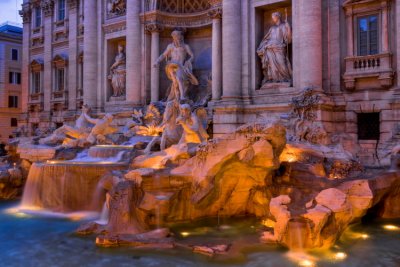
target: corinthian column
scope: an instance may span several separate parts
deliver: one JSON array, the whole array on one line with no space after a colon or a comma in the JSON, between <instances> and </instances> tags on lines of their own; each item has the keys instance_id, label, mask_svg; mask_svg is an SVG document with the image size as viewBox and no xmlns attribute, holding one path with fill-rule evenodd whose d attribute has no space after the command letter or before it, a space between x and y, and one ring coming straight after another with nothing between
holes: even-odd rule
<instances>
[{"instance_id":1,"label":"corinthian column","mask_svg":"<svg viewBox=\"0 0 400 267\"><path fill-rule=\"evenodd\" d=\"M149 24L151 25L146 25L146 30L150 32L151 34L151 87L151 102L154 102L159 101L159 67L157 66L158 67L153 66L153 65L159 57L160 56L159 41L159 36L160 32L162 29L159 25L155 24Z\"/></svg>"},{"instance_id":2,"label":"corinthian column","mask_svg":"<svg viewBox=\"0 0 400 267\"><path fill-rule=\"evenodd\" d=\"M22 60L22 86L21 105L22 113L25 114L28 112L28 101L30 89L29 83L30 71L30 64L29 60L30 56L30 50L29 46L30 42L31 24L31 8L29 3L25 3L22 5L22 9L19 14L22 16L23 22L23 37Z\"/></svg>"},{"instance_id":3,"label":"corinthian column","mask_svg":"<svg viewBox=\"0 0 400 267\"><path fill-rule=\"evenodd\" d=\"M220 100L222 92L222 24L221 20L222 16L222 9L219 7L215 7L208 13L212 18L212 100L215 101Z\"/></svg>"},{"instance_id":4,"label":"corinthian column","mask_svg":"<svg viewBox=\"0 0 400 267\"><path fill-rule=\"evenodd\" d=\"M97 74L98 76L97 67L97 25L97 0L85 0L84 3L84 53L83 72L84 78L83 82L84 98L84 103L94 108L98 107L97 106Z\"/></svg>"},{"instance_id":5,"label":"corinthian column","mask_svg":"<svg viewBox=\"0 0 400 267\"><path fill-rule=\"evenodd\" d=\"M141 102L141 79L142 75L141 56L141 40L142 36L141 27L140 17L139 16L141 8L141 0L127 0L127 11L126 15L127 19L127 23L126 46L126 63L127 67L126 88L126 101L134 103L132 104L139 105Z\"/></svg>"},{"instance_id":6,"label":"corinthian column","mask_svg":"<svg viewBox=\"0 0 400 267\"><path fill-rule=\"evenodd\" d=\"M322 90L322 9L321 0L298 0L294 2L294 13L296 22L293 26L294 40L297 44L294 51L295 57L294 67L298 69L294 72L300 77L295 78L296 84L294 85L300 89L308 87L312 87L318 90Z\"/></svg>"},{"instance_id":7,"label":"corinthian column","mask_svg":"<svg viewBox=\"0 0 400 267\"><path fill-rule=\"evenodd\" d=\"M68 37L69 49L69 57L68 80L68 109L74 111L77 107L76 103L78 84L78 42L77 38L78 34L78 0L68 0L69 8L69 33Z\"/></svg>"},{"instance_id":8,"label":"corinthian column","mask_svg":"<svg viewBox=\"0 0 400 267\"><path fill-rule=\"evenodd\" d=\"M43 26L44 24L44 77L43 81L44 99L44 112L50 112L50 105L52 89L52 54L53 48L52 50L53 30L52 32L53 26L53 20L54 2L49 0L41 1L41 5L44 17Z\"/></svg>"},{"instance_id":9,"label":"corinthian column","mask_svg":"<svg viewBox=\"0 0 400 267\"><path fill-rule=\"evenodd\" d=\"M241 94L242 81L241 77L242 73L242 56L241 21L241 0L223 0L222 4L223 8L222 29L223 27L222 40L222 61L223 71L222 69L223 77L223 100L236 100L240 98Z\"/></svg>"}]
</instances>

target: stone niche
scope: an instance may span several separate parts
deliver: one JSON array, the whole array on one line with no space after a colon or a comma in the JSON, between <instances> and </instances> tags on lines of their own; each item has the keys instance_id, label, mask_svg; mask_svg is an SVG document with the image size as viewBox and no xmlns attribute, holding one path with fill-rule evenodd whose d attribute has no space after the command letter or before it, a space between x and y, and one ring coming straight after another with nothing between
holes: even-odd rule
<instances>
[{"instance_id":1,"label":"stone niche","mask_svg":"<svg viewBox=\"0 0 400 267\"><path fill-rule=\"evenodd\" d=\"M257 54L257 49L264 37L268 32L270 28L273 24L271 17L273 12L280 12L282 15L282 22L286 21L286 13L287 15L287 19L290 25L293 27L292 20L292 5L291 1L283 0L285 1L267 0L262 1L256 0L252 0L253 23L254 27L251 27L255 30L251 33L253 42L250 43L252 44L251 53L253 62L252 66L253 70L252 81L254 90L259 91L266 90L264 85L262 86L263 75L261 59ZM293 44L289 44L288 49L288 56L291 63L293 66L292 45ZM281 85L277 84L277 87L292 87L291 83L282 83ZM277 89L272 84L272 89Z\"/></svg>"},{"instance_id":2,"label":"stone niche","mask_svg":"<svg viewBox=\"0 0 400 267\"><path fill-rule=\"evenodd\" d=\"M212 51L212 30L211 26L186 30L184 36L185 43L189 45L193 52L195 59L193 63L193 73L199 81L199 86L193 86L189 90L189 95L194 90L207 90L211 91ZM166 98L169 91L169 86L171 85L171 81L167 77L165 70L165 61L160 63L160 101ZM171 33L173 29L165 29L160 35L160 55L172 41Z\"/></svg>"},{"instance_id":3,"label":"stone niche","mask_svg":"<svg viewBox=\"0 0 400 267\"><path fill-rule=\"evenodd\" d=\"M120 38L109 39L107 42L107 57L105 63L106 64L104 72L106 83L105 89L106 91L106 96L107 102L112 103L120 102L125 101L125 96L113 97L113 91L111 83L111 80L107 78L110 74L110 68L115 61L115 57L117 56L118 52L118 45L122 44L121 45L126 49L126 41L125 37L118 37ZM126 55L126 51L125 49L125 53Z\"/></svg>"}]
</instances>

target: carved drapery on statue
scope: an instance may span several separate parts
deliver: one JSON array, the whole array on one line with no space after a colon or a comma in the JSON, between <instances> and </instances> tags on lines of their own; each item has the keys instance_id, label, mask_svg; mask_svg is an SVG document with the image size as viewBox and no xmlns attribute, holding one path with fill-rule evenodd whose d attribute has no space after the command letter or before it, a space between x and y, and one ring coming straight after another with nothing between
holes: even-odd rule
<instances>
[{"instance_id":1,"label":"carved drapery on statue","mask_svg":"<svg viewBox=\"0 0 400 267\"><path fill-rule=\"evenodd\" d=\"M112 97L120 97L125 95L126 91L126 56L124 51L124 47L122 45L118 45L118 53L115 58L115 62L113 64L110 68L110 74L108 78L111 80L112 91Z\"/></svg>"},{"instance_id":2,"label":"carved drapery on statue","mask_svg":"<svg viewBox=\"0 0 400 267\"><path fill-rule=\"evenodd\" d=\"M187 98L187 94L190 84L194 85L198 85L198 79L193 75L192 68L192 64L194 60L194 55L191 49L188 45L184 43L183 33L179 31L172 32L173 43L169 44L167 48L155 63L154 67L157 67L164 59L167 61L165 70L168 78L172 83L170 87L170 91L168 97L168 101L175 100L183 100Z\"/></svg>"},{"instance_id":3,"label":"carved drapery on statue","mask_svg":"<svg viewBox=\"0 0 400 267\"><path fill-rule=\"evenodd\" d=\"M288 44L291 44L292 36L291 28L288 22L282 22L281 17L281 13L276 12L272 14L273 25L263 39L257 50L257 53L261 59L264 77L262 84L270 83L291 82L292 78L292 69L288 55Z\"/></svg>"}]
</instances>

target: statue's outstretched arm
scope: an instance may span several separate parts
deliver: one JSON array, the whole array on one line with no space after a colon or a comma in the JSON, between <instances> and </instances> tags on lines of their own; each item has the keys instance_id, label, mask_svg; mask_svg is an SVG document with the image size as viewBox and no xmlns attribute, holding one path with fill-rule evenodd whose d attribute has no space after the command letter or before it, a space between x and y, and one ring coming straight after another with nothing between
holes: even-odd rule
<instances>
[{"instance_id":1,"label":"statue's outstretched arm","mask_svg":"<svg viewBox=\"0 0 400 267\"><path fill-rule=\"evenodd\" d=\"M154 64L154 67L158 67L158 66L160 63L162 61L167 58L168 58L168 57L170 53L170 46L167 47L167 48L160 56L156 61Z\"/></svg>"},{"instance_id":2,"label":"statue's outstretched arm","mask_svg":"<svg viewBox=\"0 0 400 267\"><path fill-rule=\"evenodd\" d=\"M91 118L88 114L84 113L83 116L84 114L85 119L89 122L93 124L95 124L99 121L96 119Z\"/></svg>"}]
</instances>

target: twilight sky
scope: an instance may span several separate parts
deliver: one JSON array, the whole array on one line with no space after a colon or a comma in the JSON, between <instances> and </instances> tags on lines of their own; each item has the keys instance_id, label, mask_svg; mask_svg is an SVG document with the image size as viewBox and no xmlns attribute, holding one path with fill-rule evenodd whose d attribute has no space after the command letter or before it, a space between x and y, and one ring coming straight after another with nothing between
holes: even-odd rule
<instances>
[{"instance_id":1,"label":"twilight sky","mask_svg":"<svg viewBox=\"0 0 400 267\"><path fill-rule=\"evenodd\" d=\"M6 21L10 21L20 23L22 23L22 19L19 15L17 11L21 9L21 5L23 1L24 0L0 0L0 24Z\"/></svg>"}]
</instances>

